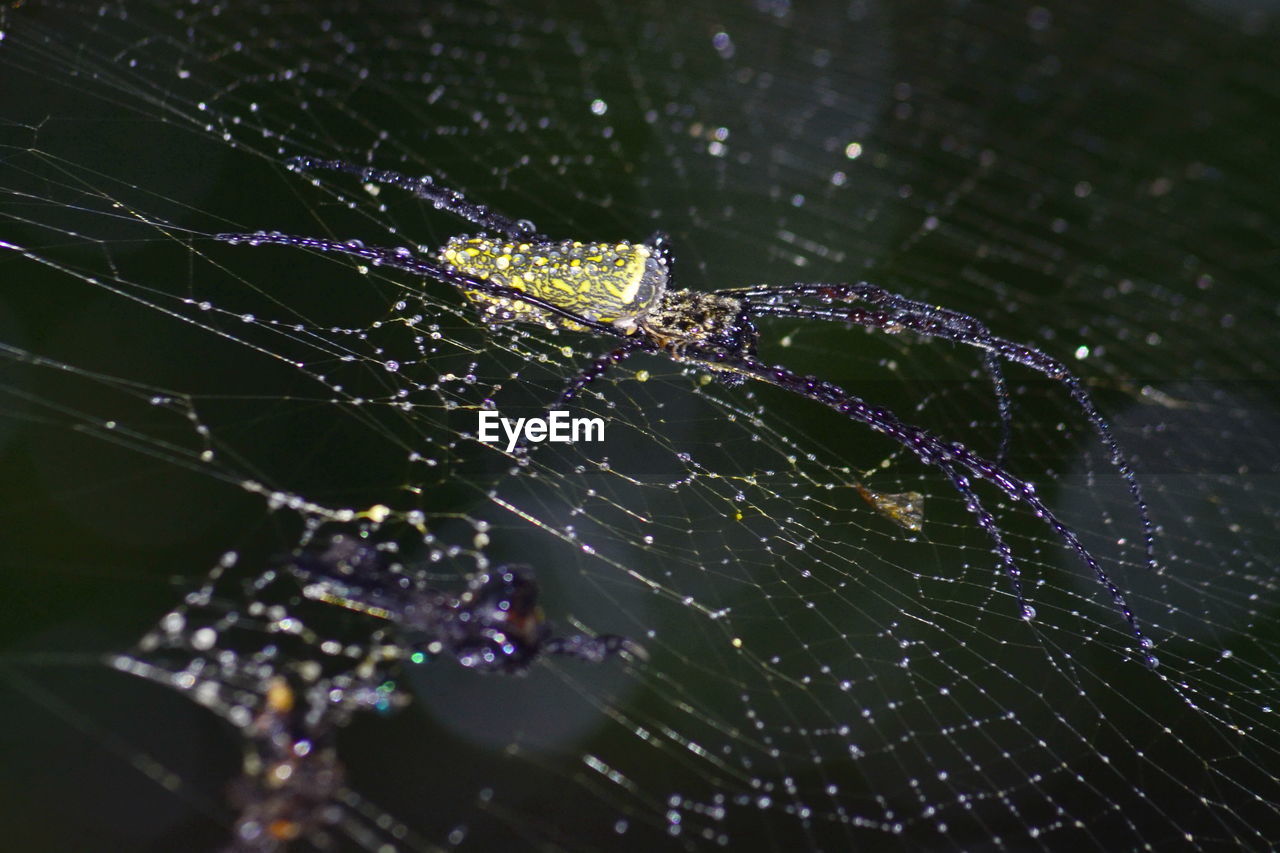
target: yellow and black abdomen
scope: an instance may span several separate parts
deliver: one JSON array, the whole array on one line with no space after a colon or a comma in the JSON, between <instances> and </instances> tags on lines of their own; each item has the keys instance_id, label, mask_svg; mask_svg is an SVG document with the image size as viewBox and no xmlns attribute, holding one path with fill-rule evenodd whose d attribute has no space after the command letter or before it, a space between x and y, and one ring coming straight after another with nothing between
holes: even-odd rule
<instances>
[{"instance_id":1,"label":"yellow and black abdomen","mask_svg":"<svg viewBox=\"0 0 1280 853\"><path fill-rule=\"evenodd\" d=\"M440 260L464 273L528 294L591 321L610 324L629 333L659 303L669 276L665 263L650 246L640 242L586 243L571 241L523 243L480 237L455 237L440 250ZM583 328L527 302L478 291L465 291L465 296L485 308L494 320L554 323L574 330Z\"/></svg>"}]
</instances>

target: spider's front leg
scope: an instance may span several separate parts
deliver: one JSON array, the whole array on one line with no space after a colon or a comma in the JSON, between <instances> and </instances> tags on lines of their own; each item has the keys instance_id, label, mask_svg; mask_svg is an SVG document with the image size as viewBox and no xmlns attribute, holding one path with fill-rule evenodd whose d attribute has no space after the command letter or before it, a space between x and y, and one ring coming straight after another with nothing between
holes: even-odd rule
<instances>
[{"instance_id":1,"label":"spider's front leg","mask_svg":"<svg viewBox=\"0 0 1280 853\"><path fill-rule=\"evenodd\" d=\"M758 299L757 315L826 320L849 323L894 332L907 328L927 336L937 336L981 346L979 342L993 337L982 323L969 315L910 299L866 282L851 283L833 283L780 285L722 291L747 301ZM1012 436L1012 401L1004 378L999 354L988 348L983 348L983 368L990 379L996 399L1000 421L1000 438L996 458L1002 465L1007 456ZM832 302L862 302L872 307L832 308ZM817 306L801 304L796 297L816 298L822 303Z\"/></svg>"},{"instance_id":2,"label":"spider's front leg","mask_svg":"<svg viewBox=\"0 0 1280 853\"><path fill-rule=\"evenodd\" d=\"M751 302L755 316L832 321L890 331L908 329L922 335L971 346L983 350L984 366L993 381L1000 408L1002 439L997 460L1001 465L1008 441L1011 404L999 365L1001 360L1018 363L1064 385L1106 449L1110 463L1126 483L1143 530L1145 556L1150 570L1160 570L1155 555L1155 529L1139 482L1111 429L1082 382L1061 362L1037 348L994 335L980 320L960 312L909 299L864 281L851 284L805 283L726 290L718 293ZM804 304L800 298L816 299L820 304ZM854 301L864 305L846 305Z\"/></svg>"}]
</instances>

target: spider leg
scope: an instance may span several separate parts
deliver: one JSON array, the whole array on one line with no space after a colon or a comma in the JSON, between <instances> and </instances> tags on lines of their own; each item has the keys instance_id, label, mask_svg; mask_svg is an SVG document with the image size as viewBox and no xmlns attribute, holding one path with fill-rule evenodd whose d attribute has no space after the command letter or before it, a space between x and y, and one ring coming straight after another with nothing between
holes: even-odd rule
<instances>
[{"instance_id":1,"label":"spider leg","mask_svg":"<svg viewBox=\"0 0 1280 853\"><path fill-rule=\"evenodd\" d=\"M636 336L628 340L620 347L596 359L579 373L566 387L559 398L559 404L566 404L575 399L584 388L608 371L610 367L619 363L637 351L651 346L646 338Z\"/></svg>"},{"instance_id":2,"label":"spider leg","mask_svg":"<svg viewBox=\"0 0 1280 853\"><path fill-rule=\"evenodd\" d=\"M979 337L991 335L979 320L963 313L913 300L871 284L862 283L826 285L800 283L789 286L752 288L724 292L739 298L765 298L757 314L775 316L798 316L784 311L789 310L807 312L810 307L794 303L785 307L778 302L779 298L804 296L819 298L828 305L834 300L858 299L907 316L926 316L945 325L955 333ZM991 382L997 403L1001 433L996 459L1002 465L1007 457L1012 435L1012 405L999 358L988 349L983 356L983 367ZM813 319L828 319L840 322L853 322L876 328L892 328L896 323L892 320L883 323L867 322L861 317L851 317L837 308L814 316Z\"/></svg>"},{"instance_id":3,"label":"spider leg","mask_svg":"<svg viewBox=\"0 0 1280 853\"><path fill-rule=\"evenodd\" d=\"M626 654L641 660L648 660L648 654L643 647L624 636L607 634L594 636L578 635L551 638L543 645L542 652L549 655L558 655L585 660L594 663L598 663L617 654Z\"/></svg>"},{"instance_id":4,"label":"spider leg","mask_svg":"<svg viewBox=\"0 0 1280 853\"><path fill-rule=\"evenodd\" d=\"M994 520L982 506L968 478L960 473L960 469L997 487L1011 499L1022 503L1046 523L1092 572L1097 580L1108 592L1115 606L1124 617L1148 666L1154 667L1158 660L1149 653L1154 644L1143 632L1124 595L1074 532L1059 520L1037 495L1033 484L1016 478L1001 467L977 455L958 443L944 441L920 428L903 422L886 409L873 406L833 384L813 377L803 377L780 366L769 366L749 356L687 345L682 358L714 369L731 370L819 402L891 438L914 453L921 461L945 472L984 530L991 535L1022 606L1024 618L1030 618L1021 591L1020 574Z\"/></svg>"},{"instance_id":5,"label":"spider leg","mask_svg":"<svg viewBox=\"0 0 1280 853\"><path fill-rule=\"evenodd\" d=\"M297 171L331 170L355 175L365 182L395 186L431 203L434 207L462 218L488 231L495 232L512 239L537 242L545 239L530 220L516 220L494 211L487 206L469 201L462 193L436 184L431 176L411 177L397 172L335 160L298 156L285 161L288 168Z\"/></svg>"},{"instance_id":6,"label":"spider leg","mask_svg":"<svg viewBox=\"0 0 1280 853\"><path fill-rule=\"evenodd\" d=\"M371 265L405 271L420 277L439 281L465 291L476 291L497 297L529 304L547 313L559 316L597 332L615 337L626 337L626 333L611 325L590 320L545 300L516 289L487 280L467 275L448 265L414 253L406 248L370 247L357 240L342 242L310 237L288 235L278 232L258 232L254 233L226 233L213 235L213 239L233 244L264 245L280 245L355 256L369 261Z\"/></svg>"},{"instance_id":7,"label":"spider leg","mask_svg":"<svg viewBox=\"0 0 1280 853\"><path fill-rule=\"evenodd\" d=\"M946 473L956 489L965 499L966 507L976 518L980 527L985 531L992 540L1018 602L1022 617L1029 622L1036 617L1036 609L1028 603L1024 595L1021 580L1021 569L1016 562L1011 549L1004 540L1001 529L991 514L980 501L968 477L950 465L939 463L939 467Z\"/></svg>"},{"instance_id":8,"label":"spider leg","mask_svg":"<svg viewBox=\"0 0 1280 853\"><path fill-rule=\"evenodd\" d=\"M1008 392L999 357L987 349L982 355L983 367L992 385L997 404L1001 433L995 461L1000 465L1004 465L1007 459L1012 437L1012 399Z\"/></svg>"},{"instance_id":9,"label":"spider leg","mask_svg":"<svg viewBox=\"0 0 1280 853\"><path fill-rule=\"evenodd\" d=\"M802 284L723 291L719 293L750 300L752 315L824 320L856 324L879 329L909 329L920 334L976 347L985 351L987 371L992 377L1001 406L1002 435L1000 460L1007 445L1011 406L1002 375L991 368L1001 359L1023 365L1063 384L1098 436L1107 451L1110 463L1125 481L1143 528L1145 553L1149 569L1160 571L1155 555L1155 534L1147 503L1139 483L1111 430L1082 383L1064 364L1036 348L993 335L979 320L962 313L911 300L862 281L856 284ZM832 302L860 300L874 307L833 307ZM822 300L822 305L807 305L794 301L793 297L813 297Z\"/></svg>"}]
</instances>

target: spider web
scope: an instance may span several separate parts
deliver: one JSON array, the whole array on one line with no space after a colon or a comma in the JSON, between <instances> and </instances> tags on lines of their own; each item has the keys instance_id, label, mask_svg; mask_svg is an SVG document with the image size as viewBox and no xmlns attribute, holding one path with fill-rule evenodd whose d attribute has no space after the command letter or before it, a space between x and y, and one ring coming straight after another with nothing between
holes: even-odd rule
<instances>
[{"instance_id":1,"label":"spider web","mask_svg":"<svg viewBox=\"0 0 1280 853\"><path fill-rule=\"evenodd\" d=\"M13 849L218 849L237 817L226 791L240 771L246 724L226 707L109 668L175 609L234 628L194 651L233 663L270 646L280 670L315 658L344 674L326 642L365 653L380 627L263 581L281 556L340 532L380 545L444 587L490 565L531 564L557 631L624 634L645 645L649 660L540 661L521 679L466 671L442 659L396 675L397 714L353 713L334 735L345 776L332 801L341 818L309 841L342 849L845 848L864 843L941 849L1272 845L1280 841L1278 667L1276 307L1275 34L1267 18L1200 3L1091 12L996 5L756 4L446 4L428 14L395 8L39 4L9 11L0 42L0 449L3 459L5 821ZM866 280L979 317L997 333L1071 360L1133 459L1158 524L1161 572L1149 572L1129 496L1064 387L1009 366L1015 421L1007 468L1029 481L1104 563L1156 644L1160 667L1147 671L1107 594L1038 518L982 488L1017 558L1036 619L1024 621L988 538L941 473L819 404L755 383L732 389L658 356L635 357L592 385L573 410L607 419L606 441L505 453L475 440L477 412L536 416L609 340L525 326L486 330L457 292L333 256L215 243L212 233L263 229L430 249L470 227L397 192L334 175L315 181L282 167L293 154L334 157L433 177L559 238L636 240L659 228L673 235L680 286L709 289L766 282ZM825 378L988 457L1000 446L996 403L976 350L829 325L762 321L762 358ZM907 531L862 495L922 494L924 529ZM243 690L265 696L267 676L237 669Z\"/></svg>"}]
</instances>

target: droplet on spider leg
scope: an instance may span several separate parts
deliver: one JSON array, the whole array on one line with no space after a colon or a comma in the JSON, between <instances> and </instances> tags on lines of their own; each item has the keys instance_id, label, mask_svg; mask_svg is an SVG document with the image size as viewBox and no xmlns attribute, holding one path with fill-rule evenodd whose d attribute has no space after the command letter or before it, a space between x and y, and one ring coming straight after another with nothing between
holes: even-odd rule
<instances>
[{"instance_id":1,"label":"droplet on spider leg","mask_svg":"<svg viewBox=\"0 0 1280 853\"><path fill-rule=\"evenodd\" d=\"M1035 620L1037 613L1036 609L1031 604L1023 603L1021 610L1021 618L1027 622Z\"/></svg>"},{"instance_id":2,"label":"droplet on spider leg","mask_svg":"<svg viewBox=\"0 0 1280 853\"><path fill-rule=\"evenodd\" d=\"M1140 646L1143 652L1143 662L1146 667L1153 670L1159 667L1160 662L1158 657L1149 652L1155 647L1155 642L1150 638L1144 636L1140 642Z\"/></svg>"}]
</instances>

